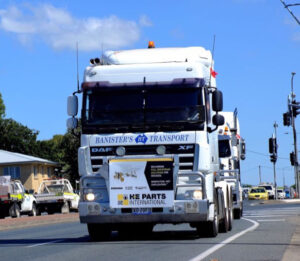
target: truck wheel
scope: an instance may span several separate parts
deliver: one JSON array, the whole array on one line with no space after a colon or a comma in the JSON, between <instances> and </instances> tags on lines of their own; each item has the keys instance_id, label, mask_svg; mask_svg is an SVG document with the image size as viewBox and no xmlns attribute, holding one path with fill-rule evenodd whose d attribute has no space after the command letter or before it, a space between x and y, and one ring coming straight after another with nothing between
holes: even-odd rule
<instances>
[{"instance_id":1,"label":"truck wheel","mask_svg":"<svg viewBox=\"0 0 300 261\"><path fill-rule=\"evenodd\" d=\"M219 226L219 230L221 233L225 233L228 232L229 228L229 213L228 209L225 209L225 215L223 219L221 220L220 221Z\"/></svg>"},{"instance_id":2,"label":"truck wheel","mask_svg":"<svg viewBox=\"0 0 300 261\"><path fill-rule=\"evenodd\" d=\"M29 214L29 216L37 216L37 210L35 202L34 204L33 202L32 209Z\"/></svg>"},{"instance_id":3,"label":"truck wheel","mask_svg":"<svg viewBox=\"0 0 300 261\"><path fill-rule=\"evenodd\" d=\"M219 224L217 215L216 214L213 221L208 221L207 224L207 237L215 237L219 234L218 233Z\"/></svg>"},{"instance_id":4,"label":"truck wheel","mask_svg":"<svg viewBox=\"0 0 300 261\"><path fill-rule=\"evenodd\" d=\"M211 221L199 222L196 227L198 235L200 236L209 237L216 237L218 233L219 227L219 222L217 212L217 208L215 204L214 219L215 220Z\"/></svg>"},{"instance_id":5,"label":"truck wheel","mask_svg":"<svg viewBox=\"0 0 300 261\"><path fill-rule=\"evenodd\" d=\"M69 204L70 203L66 202L62 205L61 209L61 213L63 214L67 214L70 213L70 209Z\"/></svg>"},{"instance_id":6,"label":"truck wheel","mask_svg":"<svg viewBox=\"0 0 300 261\"><path fill-rule=\"evenodd\" d=\"M37 206L36 209L36 214L37 216L41 216L42 209L40 208L42 207Z\"/></svg>"},{"instance_id":7,"label":"truck wheel","mask_svg":"<svg viewBox=\"0 0 300 261\"><path fill-rule=\"evenodd\" d=\"M232 229L233 214L233 211L231 207L228 212L229 214L229 219L228 217L229 222L228 231L231 231Z\"/></svg>"},{"instance_id":8,"label":"truck wheel","mask_svg":"<svg viewBox=\"0 0 300 261\"><path fill-rule=\"evenodd\" d=\"M111 234L111 229L109 225L105 224L93 224L89 223L91 224L87 224L88 232L89 232L90 240L94 242L108 240Z\"/></svg>"},{"instance_id":9,"label":"truck wheel","mask_svg":"<svg viewBox=\"0 0 300 261\"><path fill-rule=\"evenodd\" d=\"M10 207L9 212L10 216L13 218L19 218L21 215L20 208L18 204L16 203L15 203Z\"/></svg>"},{"instance_id":10,"label":"truck wheel","mask_svg":"<svg viewBox=\"0 0 300 261\"><path fill-rule=\"evenodd\" d=\"M241 212L243 212L239 209L234 209L234 219L240 219L241 217Z\"/></svg>"}]
</instances>

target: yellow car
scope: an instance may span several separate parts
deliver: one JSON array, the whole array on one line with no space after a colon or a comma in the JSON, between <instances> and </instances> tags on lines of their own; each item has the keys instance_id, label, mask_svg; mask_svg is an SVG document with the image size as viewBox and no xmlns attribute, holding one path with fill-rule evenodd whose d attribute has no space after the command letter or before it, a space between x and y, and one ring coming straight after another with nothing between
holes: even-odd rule
<instances>
[{"instance_id":1,"label":"yellow car","mask_svg":"<svg viewBox=\"0 0 300 261\"><path fill-rule=\"evenodd\" d=\"M253 187L250 191L248 195L248 199L251 200L260 199L264 200L268 200L268 193L265 188L261 187Z\"/></svg>"}]
</instances>

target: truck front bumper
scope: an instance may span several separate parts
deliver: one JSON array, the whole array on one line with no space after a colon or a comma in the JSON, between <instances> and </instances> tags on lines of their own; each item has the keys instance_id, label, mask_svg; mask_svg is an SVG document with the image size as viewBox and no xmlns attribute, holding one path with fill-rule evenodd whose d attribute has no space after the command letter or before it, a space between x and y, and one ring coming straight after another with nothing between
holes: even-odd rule
<instances>
[{"instance_id":1,"label":"truck front bumper","mask_svg":"<svg viewBox=\"0 0 300 261\"><path fill-rule=\"evenodd\" d=\"M188 201L174 201L174 208L163 208L159 213L155 212L148 214L144 214L122 213L121 209L113 209L109 208L109 205L101 204L94 202L80 202L79 207L80 219L81 223L115 224L126 223L174 223L172 224L181 223L190 223L197 222L206 221L210 220L209 213L209 209L211 206L207 200L202 200L192 201L186 200Z\"/></svg>"}]
</instances>

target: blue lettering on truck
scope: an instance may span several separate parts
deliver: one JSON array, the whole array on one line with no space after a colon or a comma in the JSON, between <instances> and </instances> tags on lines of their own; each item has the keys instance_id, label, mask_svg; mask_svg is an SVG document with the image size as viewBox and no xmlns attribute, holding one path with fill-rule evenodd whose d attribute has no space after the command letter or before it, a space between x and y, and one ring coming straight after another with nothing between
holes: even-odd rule
<instances>
[{"instance_id":1,"label":"blue lettering on truck","mask_svg":"<svg viewBox=\"0 0 300 261\"><path fill-rule=\"evenodd\" d=\"M147 136L144 134L140 134L134 138L133 136L116 136L100 137L96 137L95 139L95 143L98 144L130 144L135 142L136 144L140 143L144 144L149 143L163 143L161 144L168 142L188 142L189 134L171 134L155 135L151 135Z\"/></svg>"}]
</instances>

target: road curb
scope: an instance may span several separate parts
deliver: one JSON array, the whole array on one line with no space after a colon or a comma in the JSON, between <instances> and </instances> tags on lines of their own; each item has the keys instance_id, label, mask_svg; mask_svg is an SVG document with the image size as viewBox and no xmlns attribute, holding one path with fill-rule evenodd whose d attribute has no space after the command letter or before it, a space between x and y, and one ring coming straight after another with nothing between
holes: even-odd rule
<instances>
[{"instance_id":1,"label":"road curb","mask_svg":"<svg viewBox=\"0 0 300 261\"><path fill-rule=\"evenodd\" d=\"M79 222L79 217L78 213L72 213L70 214L61 214L49 215L30 217L26 216L19 218L8 218L1 220L0 221L0 231L3 231L16 229L33 227L46 225L53 224L72 222Z\"/></svg>"},{"instance_id":2,"label":"road curb","mask_svg":"<svg viewBox=\"0 0 300 261\"><path fill-rule=\"evenodd\" d=\"M299 245L300 247L300 225L299 218L297 218L296 221L297 223L294 234L293 235L291 241L284 254L282 260L283 261L299 260L300 250Z\"/></svg>"}]
</instances>

